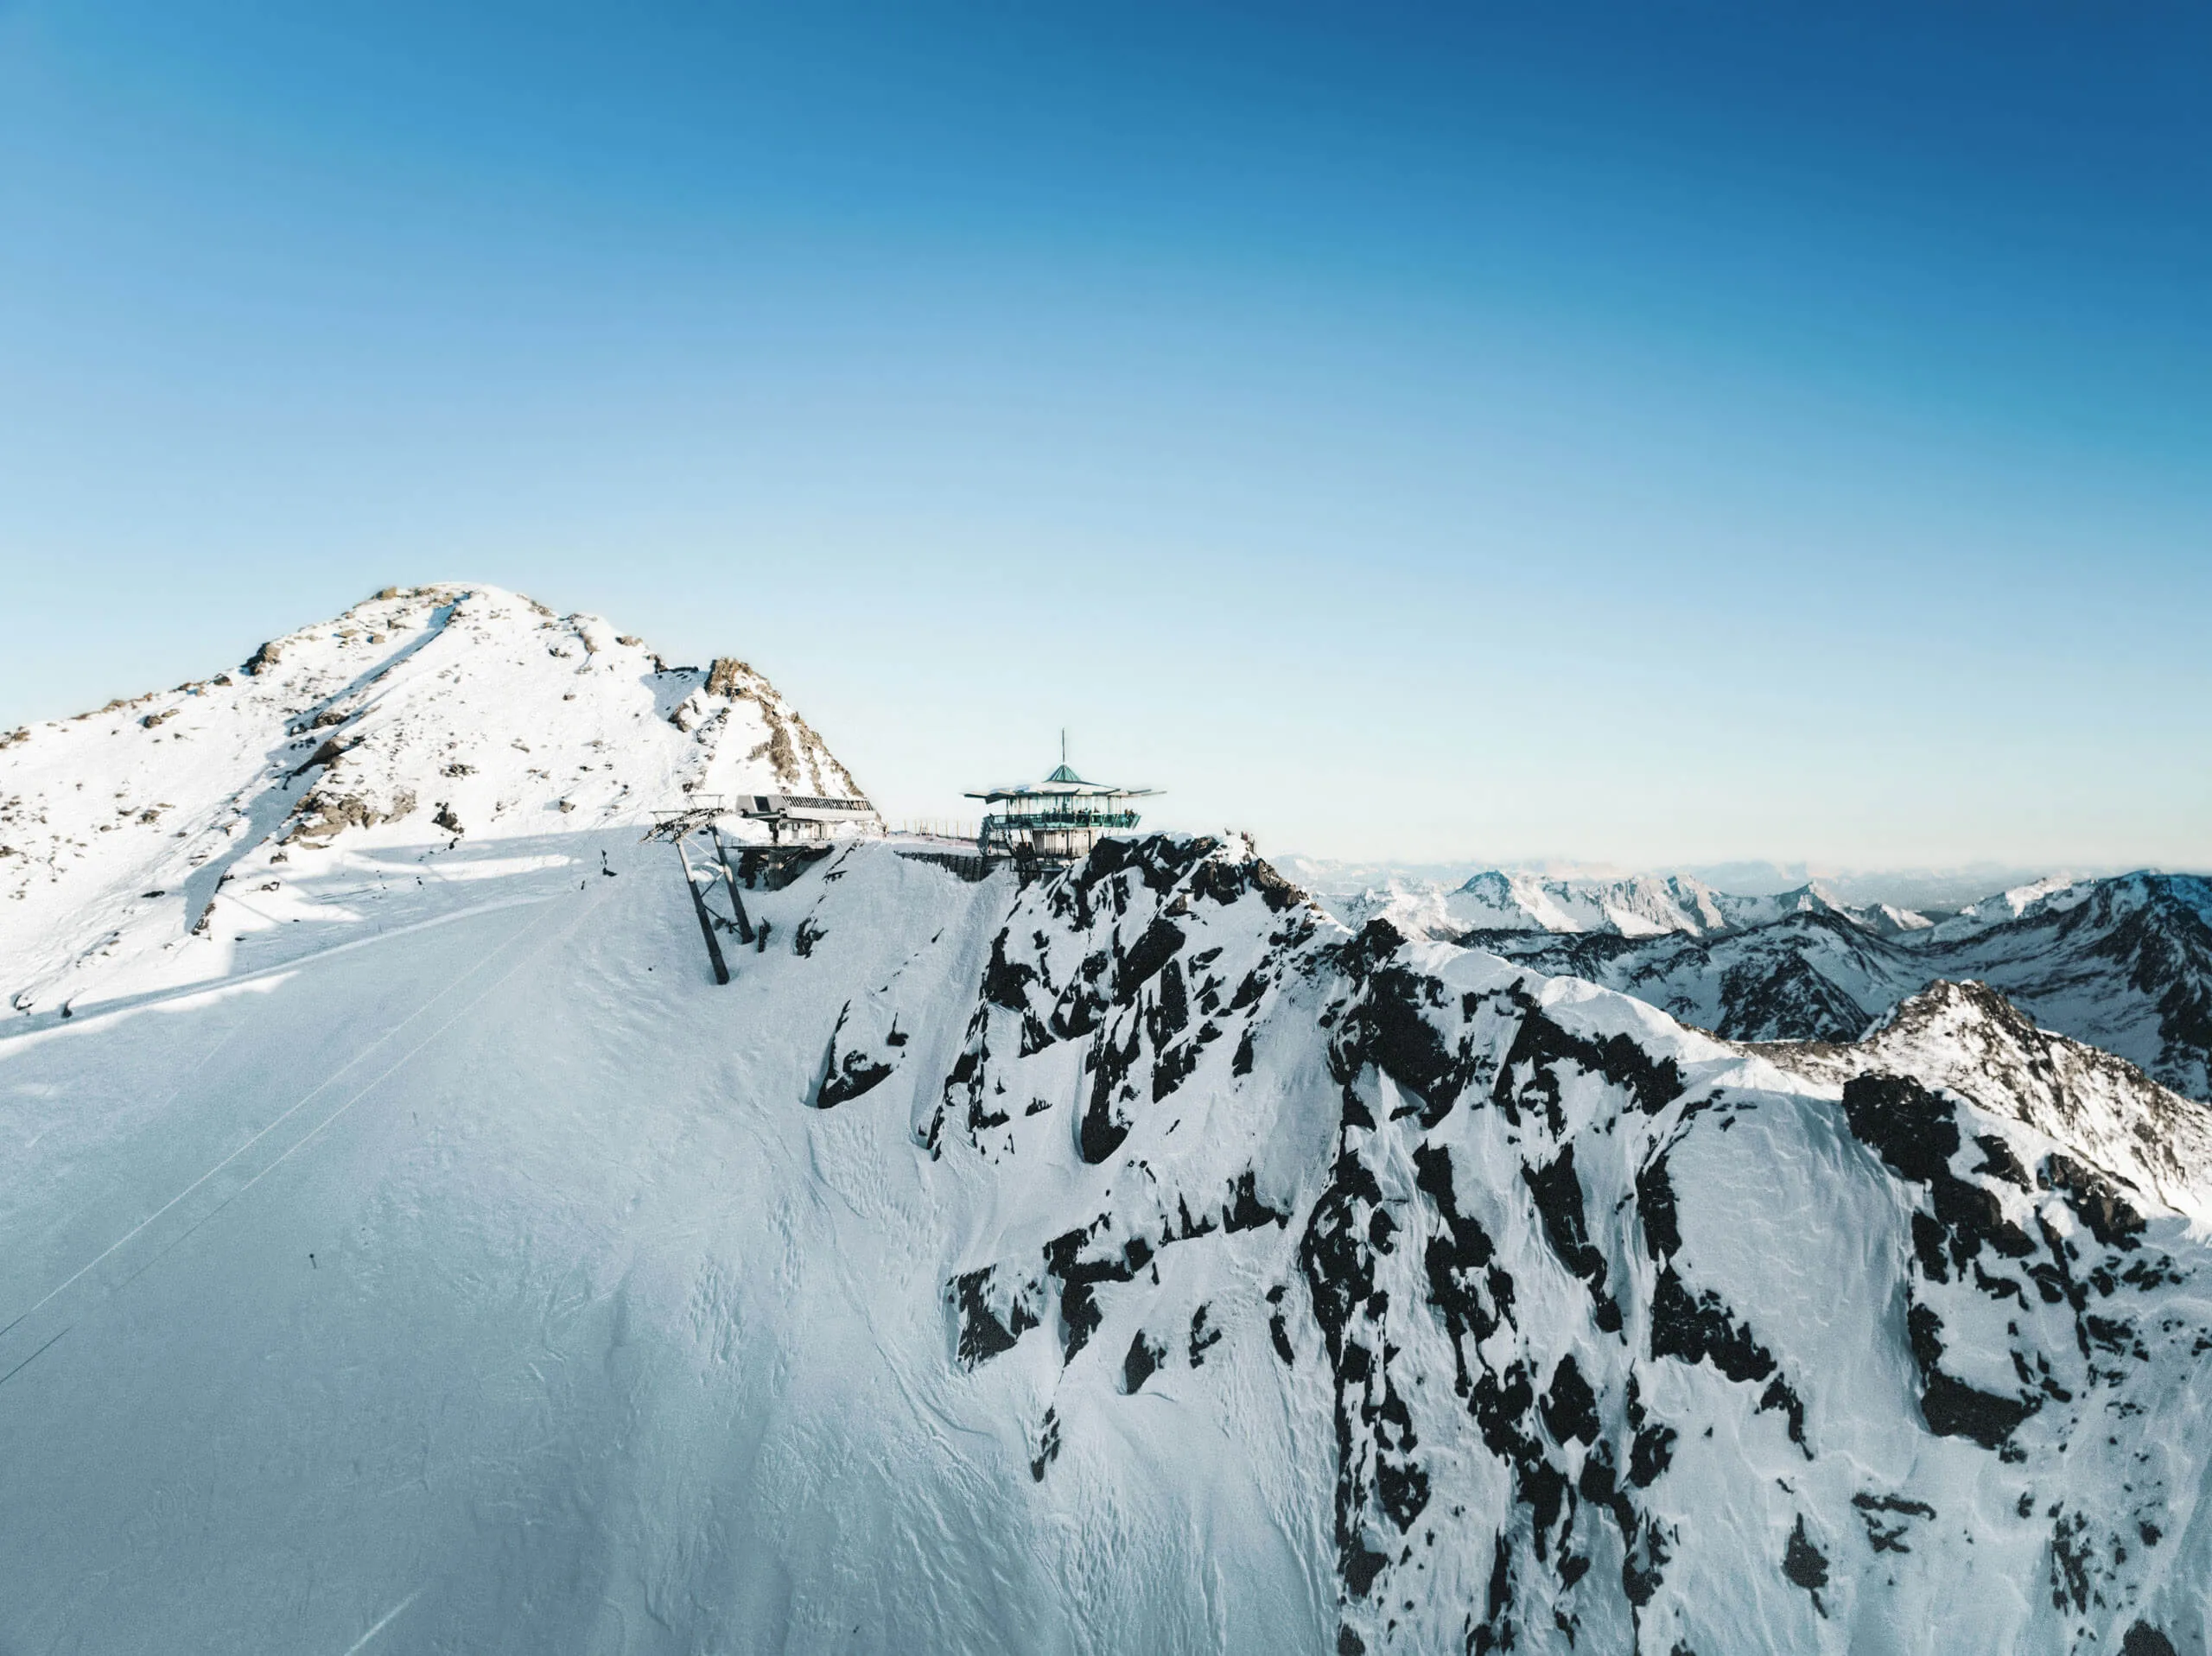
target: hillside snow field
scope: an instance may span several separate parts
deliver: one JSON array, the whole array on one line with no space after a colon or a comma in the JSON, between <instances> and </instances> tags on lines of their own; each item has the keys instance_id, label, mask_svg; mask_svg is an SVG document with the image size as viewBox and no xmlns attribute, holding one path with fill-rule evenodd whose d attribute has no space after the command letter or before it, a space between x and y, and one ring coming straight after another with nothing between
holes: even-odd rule
<instances>
[{"instance_id":1,"label":"hillside snow field","mask_svg":"<svg viewBox=\"0 0 2212 1656\"><path fill-rule=\"evenodd\" d=\"M0 967L20 1004L0 1035L1 1650L549 1652L2202 1651L2210 1631L2212 1164L2198 1107L1976 990L1933 989L1861 1043L1753 1046L1717 1040L1627 996L1466 948L1334 921L1236 840L1110 841L1075 870L970 880L897 839L852 839L747 904L765 937L715 984L673 852L639 838L653 808L790 777L850 792L844 772L756 675L683 673L506 594L437 587L307 631L255 673L30 734L0 753L27 895L0 898ZM175 705L188 765L141 721Z\"/></svg>"}]
</instances>

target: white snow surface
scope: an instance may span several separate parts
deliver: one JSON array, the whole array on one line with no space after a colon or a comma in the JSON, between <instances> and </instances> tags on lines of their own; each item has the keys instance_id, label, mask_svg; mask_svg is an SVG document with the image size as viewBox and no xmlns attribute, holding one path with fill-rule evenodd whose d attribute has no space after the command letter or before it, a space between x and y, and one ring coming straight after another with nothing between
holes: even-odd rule
<instances>
[{"instance_id":1,"label":"white snow surface","mask_svg":"<svg viewBox=\"0 0 2212 1656\"><path fill-rule=\"evenodd\" d=\"M1733 1046L1626 996L1459 947L1338 924L1234 841L1110 841L1077 871L969 881L895 841L850 841L747 907L764 937L715 985L674 853L639 834L668 795L772 784L774 727L823 793L850 784L756 676L728 696L508 594L435 587L295 636L269 670L34 732L0 753L26 894L0 903L0 970L27 1007L0 1030L1 1649L102 1651L2053 1651L2202 1649L2212 1623L2208 1454L2212 1310L2202 1138L2168 1133L2173 1101L2125 1067L1955 995L1854 1050ZM289 775L331 730L356 741L335 767Z\"/></svg>"}]
</instances>

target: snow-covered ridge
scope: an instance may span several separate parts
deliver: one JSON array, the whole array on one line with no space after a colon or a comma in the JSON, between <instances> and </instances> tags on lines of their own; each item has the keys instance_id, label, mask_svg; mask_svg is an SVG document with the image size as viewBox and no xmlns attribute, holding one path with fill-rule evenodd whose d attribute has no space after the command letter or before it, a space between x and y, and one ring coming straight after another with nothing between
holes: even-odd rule
<instances>
[{"instance_id":1,"label":"snow-covered ridge","mask_svg":"<svg viewBox=\"0 0 2212 1656\"><path fill-rule=\"evenodd\" d=\"M1724 892L1688 874L1637 874L1614 879L1548 877L1525 871L1493 870L1476 874L1454 888L1401 880L1360 893L1322 899L1350 925L1384 917L1410 936L1450 939L1477 931L1516 931L1648 937L1675 934L1707 937L1769 924L1794 913L1837 914L1879 934L1896 934L1925 930L1934 923L1921 915L1882 904L1853 908L1835 899L1816 883L1773 895L1744 896Z\"/></svg>"},{"instance_id":2,"label":"snow-covered ridge","mask_svg":"<svg viewBox=\"0 0 2212 1656\"><path fill-rule=\"evenodd\" d=\"M238 939L300 919L296 875L395 843L423 846L539 835L561 828L634 823L697 794L783 791L850 797L859 790L819 738L762 676L734 657L704 669L675 668L595 615L557 615L533 600L493 587L440 585L383 592L339 617L265 643L242 668L0 737L0 986L16 1012L54 1011L90 989L221 974Z\"/></svg>"},{"instance_id":3,"label":"snow-covered ridge","mask_svg":"<svg viewBox=\"0 0 2212 1656\"><path fill-rule=\"evenodd\" d=\"M1623 995L1374 924L1348 932L1234 841L1113 841L1064 875L976 880L861 841L749 901L765 938L715 987L670 853L623 828L563 823L553 834L437 853L475 876L365 899L351 942L259 972L0 1037L0 1094L16 1152L0 1197L0 1446L16 1500L0 1507L0 1640L38 1648L65 1628L103 1649L346 1647L378 1625L407 1647L599 1649L646 1625L670 1649L2053 1651L2195 1649L2206 1628L2209 1251L2178 1205L2204 1188L2198 1149L2177 1141L2171 1168L2126 1162L2172 1106L2062 1043L2031 1047L2031 1094L1986 1056L2024 1041L1996 1005L1959 995L1845 1055L1736 1048ZM397 844L361 853L391 878L437 865Z\"/></svg>"}]
</instances>

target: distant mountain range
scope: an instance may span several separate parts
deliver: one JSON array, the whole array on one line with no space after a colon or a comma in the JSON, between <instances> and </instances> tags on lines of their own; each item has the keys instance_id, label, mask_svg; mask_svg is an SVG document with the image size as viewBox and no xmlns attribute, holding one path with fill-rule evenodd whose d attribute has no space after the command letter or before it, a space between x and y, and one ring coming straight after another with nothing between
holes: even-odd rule
<instances>
[{"instance_id":1,"label":"distant mountain range","mask_svg":"<svg viewBox=\"0 0 2212 1656\"><path fill-rule=\"evenodd\" d=\"M1382 889L1456 888L1478 875L1497 872L1579 885L1625 885L1635 879L1686 879L1722 892L1751 896L1780 895L1813 885L1834 902L1856 906L1885 904L1926 912L1951 913L1993 893L2055 878L2061 883L2129 872L2128 865L2075 866L2057 870L1987 861L1954 866L1834 868L1795 862L1744 860L1637 870L1563 859L1499 862L1475 861L1348 860L1287 854L1271 860L1305 889L1326 897L1350 897Z\"/></svg>"},{"instance_id":2,"label":"distant mountain range","mask_svg":"<svg viewBox=\"0 0 2212 1656\"><path fill-rule=\"evenodd\" d=\"M2042 1024L2130 1060L2177 1093L2212 1099L2212 880L2144 870L2115 877L2040 881L1993 895L1941 917L1885 904L1851 905L1816 883L1777 895L1747 898L1720 892L1687 875L1603 881L1486 872L1450 890L1405 885L1328 901L1347 924L1384 917L1408 934L1485 949L1551 974L1583 977L1649 1001L1685 1021L1739 1040L1853 1040L1888 1007L1939 980L1973 980L1997 987Z\"/></svg>"}]
</instances>

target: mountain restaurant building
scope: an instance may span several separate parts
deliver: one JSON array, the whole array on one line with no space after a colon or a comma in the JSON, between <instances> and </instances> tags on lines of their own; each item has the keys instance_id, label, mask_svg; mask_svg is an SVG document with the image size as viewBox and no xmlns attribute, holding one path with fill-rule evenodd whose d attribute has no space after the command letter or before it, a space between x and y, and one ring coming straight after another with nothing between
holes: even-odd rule
<instances>
[{"instance_id":1,"label":"mountain restaurant building","mask_svg":"<svg viewBox=\"0 0 2212 1656\"><path fill-rule=\"evenodd\" d=\"M1064 762L1040 783L971 792L965 796L986 801L988 813L981 826L977 845L985 856L1009 856L1020 860L1068 862L1086 857L1099 838L1135 829L1141 819L1128 802L1156 794L1156 790L1087 783L1076 773Z\"/></svg>"}]
</instances>

